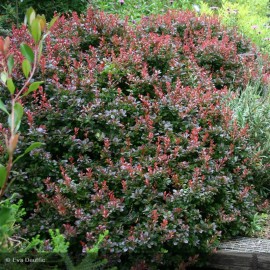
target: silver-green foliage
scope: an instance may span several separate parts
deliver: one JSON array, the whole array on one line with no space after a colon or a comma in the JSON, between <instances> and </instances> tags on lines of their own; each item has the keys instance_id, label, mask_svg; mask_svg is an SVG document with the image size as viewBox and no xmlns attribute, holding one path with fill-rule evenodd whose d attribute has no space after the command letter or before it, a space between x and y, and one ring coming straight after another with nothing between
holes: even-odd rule
<instances>
[{"instance_id":1,"label":"silver-green foliage","mask_svg":"<svg viewBox=\"0 0 270 270\"><path fill-rule=\"evenodd\" d=\"M230 101L230 105L233 109L235 117L236 117L239 124L243 127L248 124L250 131L253 140L261 144L261 150L266 151L270 151L270 86L263 88L262 90L260 84L256 83L257 84L249 84L246 88L241 94L238 91L238 97Z\"/></svg>"},{"instance_id":2,"label":"silver-green foliage","mask_svg":"<svg viewBox=\"0 0 270 270\"><path fill-rule=\"evenodd\" d=\"M259 164L258 169L263 166L267 166L267 164L270 164L270 86L262 85L258 83L249 84L243 92L238 91L234 92L232 90L226 98L225 98L230 107L232 108L234 116L238 123L241 127L245 127L247 125L249 130L250 136L250 143L258 146L258 152L253 155L259 155L263 158L261 164ZM267 182L269 177L266 176L265 179L261 179L262 185Z\"/></svg>"}]
</instances>

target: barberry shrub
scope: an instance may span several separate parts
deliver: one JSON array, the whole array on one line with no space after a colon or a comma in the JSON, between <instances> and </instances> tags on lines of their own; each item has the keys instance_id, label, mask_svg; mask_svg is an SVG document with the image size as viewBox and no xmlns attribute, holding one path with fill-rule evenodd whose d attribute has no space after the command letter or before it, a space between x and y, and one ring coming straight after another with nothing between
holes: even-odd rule
<instances>
[{"instance_id":1,"label":"barberry shrub","mask_svg":"<svg viewBox=\"0 0 270 270\"><path fill-rule=\"evenodd\" d=\"M45 239L48 235L47 228L61 228L70 243L74 256L95 244L99 234L109 230L109 234L100 248L101 255L115 265L121 264L121 269L172 269L187 260L206 253L214 249L220 238L244 234L256 209L255 173L259 158L253 154L256 149L249 145L248 127L240 128L232 118L232 112L220 100L229 87L244 87L249 80L258 76L258 65L254 56L257 52L248 42L234 32L225 30L215 18L196 17L191 12L170 12L163 16L145 18L135 27L129 26L127 21L119 21L117 17L89 9L86 15L78 16L75 12L68 18L61 17L56 23L44 46L38 78L45 82L33 95L34 102L24 104L27 116L21 126L22 138L18 146L17 154L33 141L44 142L44 147L33 151L30 156L17 162L13 175L16 180L12 191L18 192L24 199L27 218L21 224L26 228L21 232L29 236L39 234ZM16 57L16 44L28 39L24 28L13 30L12 46ZM267 79L267 62L261 78L263 84ZM16 78L18 86L23 78L19 71Z\"/></svg>"}]
</instances>

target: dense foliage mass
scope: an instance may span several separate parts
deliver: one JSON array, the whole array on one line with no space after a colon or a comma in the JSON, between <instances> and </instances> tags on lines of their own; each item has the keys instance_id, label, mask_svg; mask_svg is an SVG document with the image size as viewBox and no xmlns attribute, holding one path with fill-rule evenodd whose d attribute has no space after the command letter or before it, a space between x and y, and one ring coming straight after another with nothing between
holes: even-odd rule
<instances>
[{"instance_id":1,"label":"dense foliage mass","mask_svg":"<svg viewBox=\"0 0 270 270\"><path fill-rule=\"evenodd\" d=\"M121 263L121 269L162 269L162 264L171 269L190 257L210 251L215 247L220 237L226 237L246 232L249 227L249 221L255 210L256 194L253 187L259 179L253 179L259 160L253 147L248 144L248 127L240 128L232 121L231 112L220 100L229 87L244 88L250 79L260 79L262 84L268 80L269 69L266 62L263 70L259 72L258 53L249 43L233 31L225 31L216 18L196 17L192 12L170 12L163 16L144 18L141 23L133 27L111 15L89 9L86 15L79 16L74 13L68 18L60 18L45 43L38 79L46 81L33 96L33 102L29 103L25 100L27 119L22 123L20 149L24 149L34 141L44 142L44 146L16 164L15 180L13 190L21 194L28 215L23 224L22 236L48 235L48 228L60 228L70 242L73 254L77 254L94 244L101 233L109 229L109 235L104 241L100 253L114 265ZM17 45L28 40L25 29L14 29L12 38L15 56L18 61ZM17 71L17 86L24 79Z\"/></svg>"}]
</instances>

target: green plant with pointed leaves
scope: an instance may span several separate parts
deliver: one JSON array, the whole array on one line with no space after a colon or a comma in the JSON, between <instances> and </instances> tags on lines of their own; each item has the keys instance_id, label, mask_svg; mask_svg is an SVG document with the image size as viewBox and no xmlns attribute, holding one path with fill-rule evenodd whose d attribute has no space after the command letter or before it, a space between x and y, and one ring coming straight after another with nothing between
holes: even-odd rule
<instances>
[{"instance_id":1,"label":"green plant with pointed leaves","mask_svg":"<svg viewBox=\"0 0 270 270\"><path fill-rule=\"evenodd\" d=\"M42 42L45 39L54 23L58 19L55 16L50 23L46 27L46 21L44 16L36 15L35 11L31 7L27 11L25 18L25 22L33 39L34 43L33 47L31 47L25 43L20 44L20 50L23 57L21 65L22 70L25 77L25 81L23 85L20 89L16 88L13 78L14 74L13 70L15 65L14 57L10 48L11 41L9 37L4 38L0 37L0 57L1 61L0 66L0 84L6 88L7 88L10 94L10 100L0 100L0 110L4 112L7 116L8 129L2 128L2 122L1 125L1 129L3 133L4 142L1 145L2 152L5 152L7 159L6 164L0 164L0 200L2 200L0 204L0 224L1 228L0 233L0 242L1 250L14 246L13 240L10 236L16 220L16 215L19 211L20 205L13 204L11 200L13 196L3 199L3 198L12 182L11 171L14 164L15 163L26 154L30 152L34 149L39 147L43 144L39 142L35 142L25 149L24 153L16 157L14 155L19 139L20 135L19 131L22 118L24 113L24 109L22 103L22 99L29 94L37 89L44 82L40 81L33 82L33 77L37 68L42 52ZM8 226L10 233L5 230Z\"/></svg>"},{"instance_id":2,"label":"green plant with pointed leaves","mask_svg":"<svg viewBox=\"0 0 270 270\"><path fill-rule=\"evenodd\" d=\"M48 34L50 29L58 17L55 17L46 28L46 21L44 16L36 15L35 11L30 7L27 11L25 18L25 22L28 26L29 30L34 42L33 48L23 42L20 46L21 53L24 58L22 62L22 70L26 80L20 90L17 90L13 80L12 75L14 64L14 57L10 50L10 40L9 36L4 39L0 36L0 52L2 56L0 79L1 84L8 89L11 98L10 111L8 109L6 104L0 98L0 109L8 115L8 124L9 130L5 131L3 130L5 141L5 149L8 155L8 161L6 166L0 164L0 199L2 198L10 183L10 175L13 164L25 155L34 149L41 146L41 143L35 142L28 147L23 154L19 156L14 160L14 154L20 135L19 130L24 111L22 104L22 98L34 91L44 82L41 81L31 82L37 68L42 52L42 43Z\"/></svg>"},{"instance_id":3,"label":"green plant with pointed leaves","mask_svg":"<svg viewBox=\"0 0 270 270\"><path fill-rule=\"evenodd\" d=\"M98 257L98 253L100 245L108 234L109 232L107 229L105 232L99 235L99 239L98 240L92 248L88 249L86 249L86 255L81 262L77 265L73 265L71 258L66 254L68 253L62 253L61 255L65 263L68 270L89 270L100 269L104 269L104 267L107 263L107 259L99 260ZM50 232L52 239L54 239L54 244L56 249L57 245L55 243L56 242L63 244L63 242L59 241L59 237L57 238L54 234L53 236L51 230ZM111 270L115 270L118 268L114 267L109 269ZM59 236L59 230L58 232L56 230L56 234L57 232Z\"/></svg>"},{"instance_id":4,"label":"green plant with pointed leaves","mask_svg":"<svg viewBox=\"0 0 270 270\"><path fill-rule=\"evenodd\" d=\"M16 234L19 228L19 226L15 224L20 221L21 221L22 216L26 215L25 214L25 209L21 207L22 203L22 200L19 200L17 204L9 202L15 198L17 194L14 194L9 198L0 202L0 242L1 252L10 252L15 249L19 248L21 244L23 239L18 236Z\"/></svg>"}]
</instances>

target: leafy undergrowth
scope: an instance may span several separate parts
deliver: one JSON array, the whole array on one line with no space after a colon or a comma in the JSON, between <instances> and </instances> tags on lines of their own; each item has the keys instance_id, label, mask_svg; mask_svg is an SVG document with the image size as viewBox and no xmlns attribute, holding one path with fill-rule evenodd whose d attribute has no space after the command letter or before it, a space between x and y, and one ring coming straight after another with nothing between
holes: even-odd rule
<instances>
[{"instance_id":1,"label":"leafy undergrowth","mask_svg":"<svg viewBox=\"0 0 270 270\"><path fill-rule=\"evenodd\" d=\"M95 244L100 233L110 230L100 249L100 256L109 260L109 265L121 265L121 269L164 269L177 267L182 263L209 252L216 247L220 238L243 234L248 230L255 212L258 199L255 188L260 181L258 166L264 174L267 169L267 164L262 165L256 147L249 143L248 127L240 127L233 119L231 110L223 104L222 98L227 92L227 88L244 89L250 80L259 80L262 85L269 81L269 62L265 59L262 71L257 59L261 56L250 43L234 31L226 31L215 18L197 17L191 12L169 12L165 15L145 18L137 25L133 27L111 15L89 9L86 15L77 16L74 12L71 17L59 19L45 43L40 69L36 79L46 82L25 103L27 117L21 125L21 138L18 154L34 141L44 142L44 148L34 150L28 158L18 161L14 175L15 183L10 192L18 192L21 196L28 215L21 223L21 236L28 237L40 234L43 239L48 238L48 229L60 228L70 243L71 256L80 256L85 249ZM26 29L13 29L12 43L16 61L19 57L17 45L28 40ZM20 86L24 76L18 71L16 75L16 85Z\"/></svg>"},{"instance_id":2,"label":"leafy undergrowth","mask_svg":"<svg viewBox=\"0 0 270 270\"><path fill-rule=\"evenodd\" d=\"M255 213L251 221L250 222L251 226L250 227L250 233L247 235L250 237L268 239L270 239L270 211L269 202L270 201L266 200L262 209L258 208L260 210L259 211Z\"/></svg>"},{"instance_id":3,"label":"leafy undergrowth","mask_svg":"<svg viewBox=\"0 0 270 270\"><path fill-rule=\"evenodd\" d=\"M201 2L200 7L201 7L201 11L210 15L217 14L219 15L221 20L226 26L231 27L237 28L239 32L243 33L246 37L250 39L257 45L259 49L265 53L270 53L270 23L268 15L269 11L269 0L240 0L236 1L222 0L219 8L215 9L211 9L209 4Z\"/></svg>"}]
</instances>

